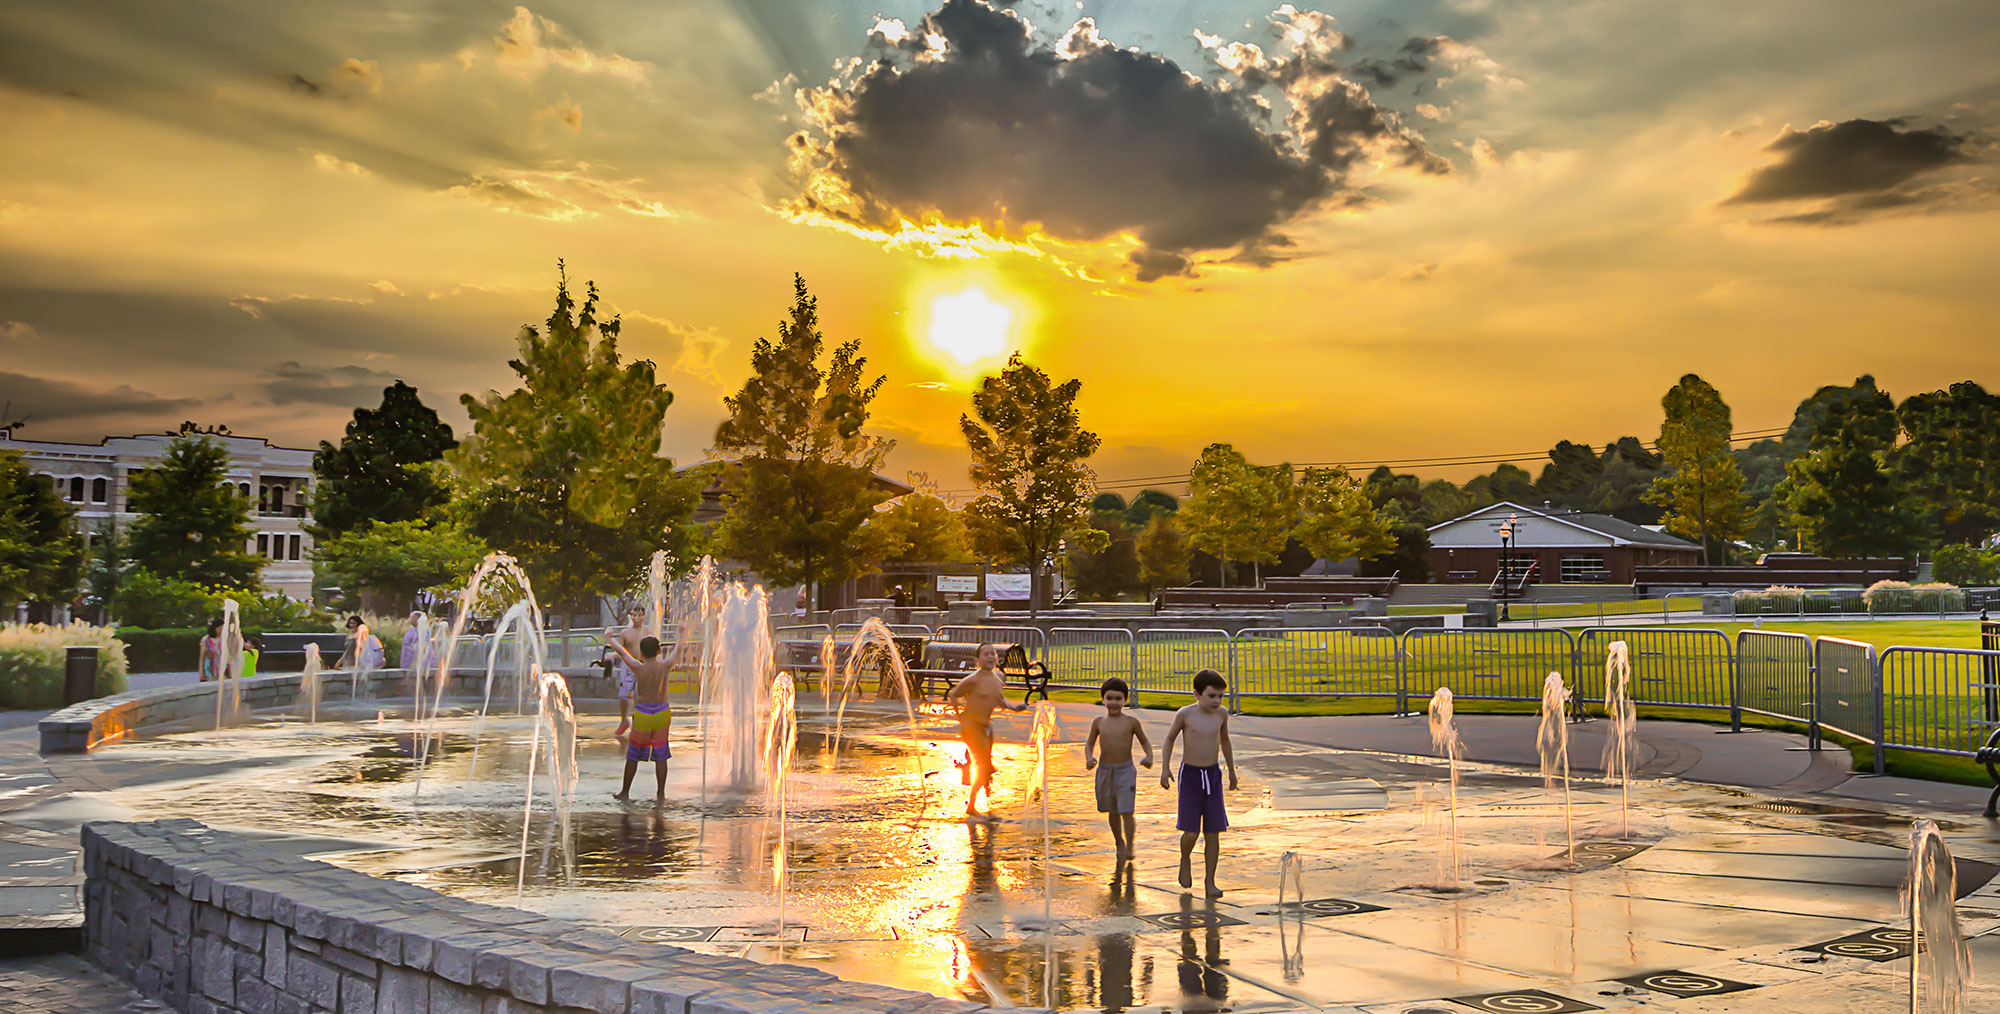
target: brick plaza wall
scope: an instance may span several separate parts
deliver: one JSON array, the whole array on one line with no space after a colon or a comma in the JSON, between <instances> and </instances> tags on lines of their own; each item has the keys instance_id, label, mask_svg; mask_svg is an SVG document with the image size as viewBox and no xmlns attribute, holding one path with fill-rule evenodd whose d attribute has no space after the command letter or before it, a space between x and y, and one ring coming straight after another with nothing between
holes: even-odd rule
<instances>
[{"instance_id":1,"label":"brick plaza wall","mask_svg":"<svg viewBox=\"0 0 2000 1014\"><path fill-rule=\"evenodd\" d=\"M92 959L145 994L187 1014L934 1014L961 1014L985 1007L923 993L845 981L819 969L692 952L507 908L485 905L287 854L252 840L183 819L140 823L93 823L83 826L86 950Z\"/></svg>"}]
</instances>

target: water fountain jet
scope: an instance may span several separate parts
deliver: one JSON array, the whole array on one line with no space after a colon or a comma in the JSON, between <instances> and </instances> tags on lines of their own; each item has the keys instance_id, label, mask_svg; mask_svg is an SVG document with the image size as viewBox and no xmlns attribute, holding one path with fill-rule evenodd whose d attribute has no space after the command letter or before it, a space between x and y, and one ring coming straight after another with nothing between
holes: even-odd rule
<instances>
[{"instance_id":1,"label":"water fountain jet","mask_svg":"<svg viewBox=\"0 0 2000 1014\"><path fill-rule=\"evenodd\" d=\"M1907 878L1903 888L1903 900L1911 921L1913 955L1909 991L1909 1014L1961 1014L1971 970L1969 950L1956 911L1956 865L1934 821L1919 820L1912 824Z\"/></svg>"},{"instance_id":2,"label":"water fountain jet","mask_svg":"<svg viewBox=\"0 0 2000 1014\"><path fill-rule=\"evenodd\" d=\"M1603 766L1607 778L1616 777L1621 791L1620 838L1630 838L1629 801L1632 745L1636 729L1636 709L1631 699L1629 685L1631 672L1627 642L1621 641L1609 642L1606 660L1606 692L1605 705L1610 726L1603 757Z\"/></svg>"},{"instance_id":3,"label":"water fountain jet","mask_svg":"<svg viewBox=\"0 0 2000 1014\"><path fill-rule=\"evenodd\" d=\"M1433 695L1428 708L1428 725L1434 748L1447 761L1449 790L1447 802L1447 817L1443 826L1448 845L1440 853L1438 877L1442 888L1455 891L1461 888L1461 871L1457 819L1458 811L1459 764L1462 756L1462 747L1455 728L1453 696L1449 688L1439 687Z\"/></svg>"},{"instance_id":4,"label":"water fountain jet","mask_svg":"<svg viewBox=\"0 0 2000 1014\"><path fill-rule=\"evenodd\" d=\"M1570 782L1568 734L1565 710L1572 694L1564 685L1560 674L1552 672L1545 678L1541 700L1541 716L1537 741L1540 769L1545 789L1552 794L1556 780L1560 778L1562 789L1562 806L1568 854L1574 855L1575 837Z\"/></svg>"}]
</instances>

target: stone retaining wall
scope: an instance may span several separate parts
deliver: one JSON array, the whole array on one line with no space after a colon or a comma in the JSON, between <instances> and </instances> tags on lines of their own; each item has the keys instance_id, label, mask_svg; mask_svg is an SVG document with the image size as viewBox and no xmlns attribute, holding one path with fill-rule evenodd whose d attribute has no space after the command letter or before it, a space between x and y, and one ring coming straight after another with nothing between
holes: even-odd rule
<instances>
[{"instance_id":1,"label":"stone retaining wall","mask_svg":"<svg viewBox=\"0 0 2000 1014\"><path fill-rule=\"evenodd\" d=\"M522 911L495 907L289 855L259 843L184 819L141 823L91 823L82 828L88 956L140 991L187 1014L783 1014L963 1014L984 1006L905 990L844 981L818 969L697 953L670 945L639 941Z\"/></svg>"},{"instance_id":2,"label":"stone retaining wall","mask_svg":"<svg viewBox=\"0 0 2000 1014\"><path fill-rule=\"evenodd\" d=\"M206 682L184 686L128 692L87 701L56 711L39 722L41 753L81 752L149 728L215 721L217 683ZM302 673L264 675L240 681L240 707L247 712L296 710ZM391 669L369 672L362 702L378 702L389 711L410 703L414 691L408 670ZM599 667L583 667L561 670L575 700L615 700L616 689ZM320 673L322 707L346 706L353 697L353 674L337 670ZM487 677L484 669L462 669L452 672L444 696L450 700L480 699Z\"/></svg>"}]
</instances>

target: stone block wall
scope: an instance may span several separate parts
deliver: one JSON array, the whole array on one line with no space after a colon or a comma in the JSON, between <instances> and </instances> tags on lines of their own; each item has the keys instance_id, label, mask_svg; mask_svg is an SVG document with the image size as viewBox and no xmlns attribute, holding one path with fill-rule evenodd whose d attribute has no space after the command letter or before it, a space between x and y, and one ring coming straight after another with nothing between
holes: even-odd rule
<instances>
[{"instance_id":1,"label":"stone block wall","mask_svg":"<svg viewBox=\"0 0 2000 1014\"><path fill-rule=\"evenodd\" d=\"M766 964L645 942L508 908L488 906L290 855L188 819L143 823L94 823L83 826L88 956L142 992L187 1014L874 1014L965 1014L983 1006L905 990L848 982L811 967Z\"/></svg>"},{"instance_id":2,"label":"stone block wall","mask_svg":"<svg viewBox=\"0 0 2000 1014\"><path fill-rule=\"evenodd\" d=\"M55 712L39 721L41 753L81 752L144 730L180 726L207 727L215 718L217 683L207 683L129 692L86 701ZM240 707L244 712L292 711L297 709L302 677L301 673L265 675L239 681ZM361 698L393 712L407 707L413 697L412 682L408 670L386 669L369 673ZM599 667L579 667L561 670L576 702L616 700L616 688ZM487 675L484 669L454 669L446 686L445 699L458 702L481 699ZM354 696L353 673L336 670L320 674L322 707L347 704Z\"/></svg>"}]
</instances>

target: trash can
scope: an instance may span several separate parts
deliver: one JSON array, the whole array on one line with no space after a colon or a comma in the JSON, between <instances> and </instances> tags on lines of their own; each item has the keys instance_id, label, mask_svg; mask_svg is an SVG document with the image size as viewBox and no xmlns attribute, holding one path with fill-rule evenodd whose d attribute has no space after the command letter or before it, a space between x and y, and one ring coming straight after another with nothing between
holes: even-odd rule
<instances>
[{"instance_id":1,"label":"trash can","mask_svg":"<svg viewBox=\"0 0 2000 1014\"><path fill-rule=\"evenodd\" d=\"M99 665L99 646L66 646L63 704L67 706L90 700L95 697L95 683Z\"/></svg>"}]
</instances>

